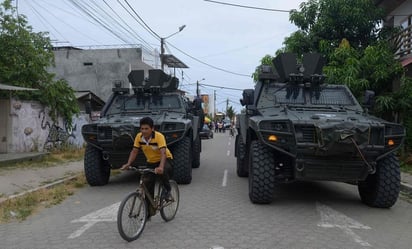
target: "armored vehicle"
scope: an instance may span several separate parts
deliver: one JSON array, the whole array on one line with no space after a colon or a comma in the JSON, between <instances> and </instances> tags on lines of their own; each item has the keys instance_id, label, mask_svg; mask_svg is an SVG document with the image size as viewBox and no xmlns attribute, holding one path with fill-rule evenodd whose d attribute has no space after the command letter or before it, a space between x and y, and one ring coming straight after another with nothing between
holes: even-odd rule
<instances>
[{"instance_id":1,"label":"armored vehicle","mask_svg":"<svg viewBox=\"0 0 412 249\"><path fill-rule=\"evenodd\" d=\"M235 155L237 159L237 174L241 177L249 177L249 198L254 203L271 203L274 198L274 191L278 184L299 180L319 180L344 182L357 184L361 200L369 206L389 208L396 203L400 189L400 168L395 152L403 142L405 131L401 125L389 122L370 115L360 105L355 97L345 85L325 85L322 70L325 60L320 54L305 54L298 65L296 54L284 53L276 57L273 61L276 71L269 67L261 67L258 81L254 89L244 89L240 103L246 107L246 111L238 116L236 126L238 133L235 144ZM373 94L367 94L365 104L372 104Z\"/></svg>"},{"instance_id":2,"label":"armored vehicle","mask_svg":"<svg viewBox=\"0 0 412 249\"><path fill-rule=\"evenodd\" d=\"M178 89L178 79L166 74L161 70L148 70L148 79L143 70L134 70L127 76L133 88L122 86L123 82L116 82L112 94L102 110L100 119L96 122L82 126L82 135L87 143L84 162L85 175L88 183L93 186L104 185L108 183L111 170L119 168L127 162L129 154L133 146L135 136L140 130L140 119L147 116L151 117L154 121L156 130L164 134L168 146L174 157L174 178L178 183L187 184L192 181L192 169L200 166L201 141L198 135L204 122L204 117L200 100L189 101ZM141 151L135 161L135 165L143 165L147 161Z\"/></svg>"}]
</instances>

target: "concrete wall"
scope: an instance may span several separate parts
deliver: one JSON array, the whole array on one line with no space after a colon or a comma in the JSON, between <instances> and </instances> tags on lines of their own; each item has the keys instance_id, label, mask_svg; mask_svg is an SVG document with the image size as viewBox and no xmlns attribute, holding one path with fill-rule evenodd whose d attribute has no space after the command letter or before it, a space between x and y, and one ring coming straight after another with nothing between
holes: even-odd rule
<instances>
[{"instance_id":1,"label":"concrete wall","mask_svg":"<svg viewBox=\"0 0 412 249\"><path fill-rule=\"evenodd\" d=\"M50 68L49 71L56 74L57 79L63 78L68 81L69 85L78 91L91 91L103 100L106 101L112 92L113 82L117 80L122 80L125 86L129 86L129 82L127 76L130 70L139 69L153 69L150 66L142 62L142 53L140 48L121 48L117 49L94 49L87 50L65 49L54 50L55 58L55 66Z\"/></svg>"},{"instance_id":2,"label":"concrete wall","mask_svg":"<svg viewBox=\"0 0 412 249\"><path fill-rule=\"evenodd\" d=\"M0 99L0 153L7 153L8 151L8 146L7 148L8 140L8 135L10 132L10 128L11 126L9 122L9 114L10 106L9 108L10 103L10 99Z\"/></svg>"},{"instance_id":3,"label":"concrete wall","mask_svg":"<svg viewBox=\"0 0 412 249\"><path fill-rule=\"evenodd\" d=\"M12 128L7 140L8 142L8 153L25 152L37 151L41 152L53 148L57 148L62 144L70 144L77 147L82 147L84 142L84 141L81 135L81 128L85 123L90 123L89 116L83 112L77 117L73 117L73 128L69 130L61 118L54 124L48 114L48 108L46 108L38 102L34 101L23 101L12 99L10 106L10 115L9 117Z\"/></svg>"},{"instance_id":4,"label":"concrete wall","mask_svg":"<svg viewBox=\"0 0 412 249\"><path fill-rule=\"evenodd\" d=\"M393 16L394 20L393 21L393 25L396 27L400 26L403 21L404 23L405 19L407 19L409 15L412 15L412 0L407 0L400 5L390 13L389 12L388 16Z\"/></svg>"}]
</instances>

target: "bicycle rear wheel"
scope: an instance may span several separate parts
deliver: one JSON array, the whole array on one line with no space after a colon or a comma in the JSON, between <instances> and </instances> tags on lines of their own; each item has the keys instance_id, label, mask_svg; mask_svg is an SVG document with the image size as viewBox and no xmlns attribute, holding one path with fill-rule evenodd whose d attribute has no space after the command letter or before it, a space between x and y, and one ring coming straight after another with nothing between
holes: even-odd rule
<instances>
[{"instance_id":1,"label":"bicycle rear wheel","mask_svg":"<svg viewBox=\"0 0 412 249\"><path fill-rule=\"evenodd\" d=\"M179 193L178 185L174 180L170 180L171 190L172 201L166 202L162 200L163 203L160 212L162 219L167 222L173 219L175 216L177 212L179 205L179 200L180 196Z\"/></svg>"},{"instance_id":2,"label":"bicycle rear wheel","mask_svg":"<svg viewBox=\"0 0 412 249\"><path fill-rule=\"evenodd\" d=\"M148 214L147 204L143 198L136 192L132 192L126 196L120 204L117 216L117 221L118 229L119 233L123 239L129 242L137 239L143 231L147 220Z\"/></svg>"}]
</instances>

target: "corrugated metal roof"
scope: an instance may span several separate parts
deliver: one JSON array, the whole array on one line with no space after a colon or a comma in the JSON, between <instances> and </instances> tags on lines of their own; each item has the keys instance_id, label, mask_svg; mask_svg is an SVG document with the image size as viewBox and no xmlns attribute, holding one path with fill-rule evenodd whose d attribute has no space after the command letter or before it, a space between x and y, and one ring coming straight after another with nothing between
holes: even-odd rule
<instances>
[{"instance_id":1,"label":"corrugated metal roof","mask_svg":"<svg viewBox=\"0 0 412 249\"><path fill-rule=\"evenodd\" d=\"M77 99L81 99L82 98L87 97L99 104L102 105L106 104L105 103L104 101L92 92L90 91L77 91L76 93L75 91L75 96Z\"/></svg>"},{"instance_id":2,"label":"corrugated metal roof","mask_svg":"<svg viewBox=\"0 0 412 249\"><path fill-rule=\"evenodd\" d=\"M169 66L167 67L178 68L189 68L188 66L181 61L176 57L174 55L168 54L163 54L165 55L161 55L163 59L165 65Z\"/></svg>"},{"instance_id":3,"label":"corrugated metal roof","mask_svg":"<svg viewBox=\"0 0 412 249\"><path fill-rule=\"evenodd\" d=\"M13 86L4 84L0 84L0 90L9 90L7 91L17 90L30 91L39 90L37 89L23 87Z\"/></svg>"}]
</instances>

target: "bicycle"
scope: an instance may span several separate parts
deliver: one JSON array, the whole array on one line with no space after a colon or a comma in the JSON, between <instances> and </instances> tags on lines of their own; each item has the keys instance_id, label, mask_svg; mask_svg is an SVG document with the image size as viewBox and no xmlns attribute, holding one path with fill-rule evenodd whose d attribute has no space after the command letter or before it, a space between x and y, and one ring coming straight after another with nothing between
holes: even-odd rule
<instances>
[{"instance_id":1,"label":"bicycle","mask_svg":"<svg viewBox=\"0 0 412 249\"><path fill-rule=\"evenodd\" d=\"M173 219L177 212L179 204L179 191L177 183L173 180L170 180L172 201L165 201L165 190L162 183L156 178L154 190L154 196L153 198L144 183L144 179L147 174L155 174L154 169L130 167L131 170L138 171L141 175L138 188L133 192L129 193L122 201L119 207L117 218L118 231L123 239L129 242L137 239L141 234L149 217L149 207L153 208L154 212L154 216L159 210L163 220L167 222Z\"/></svg>"}]
</instances>

